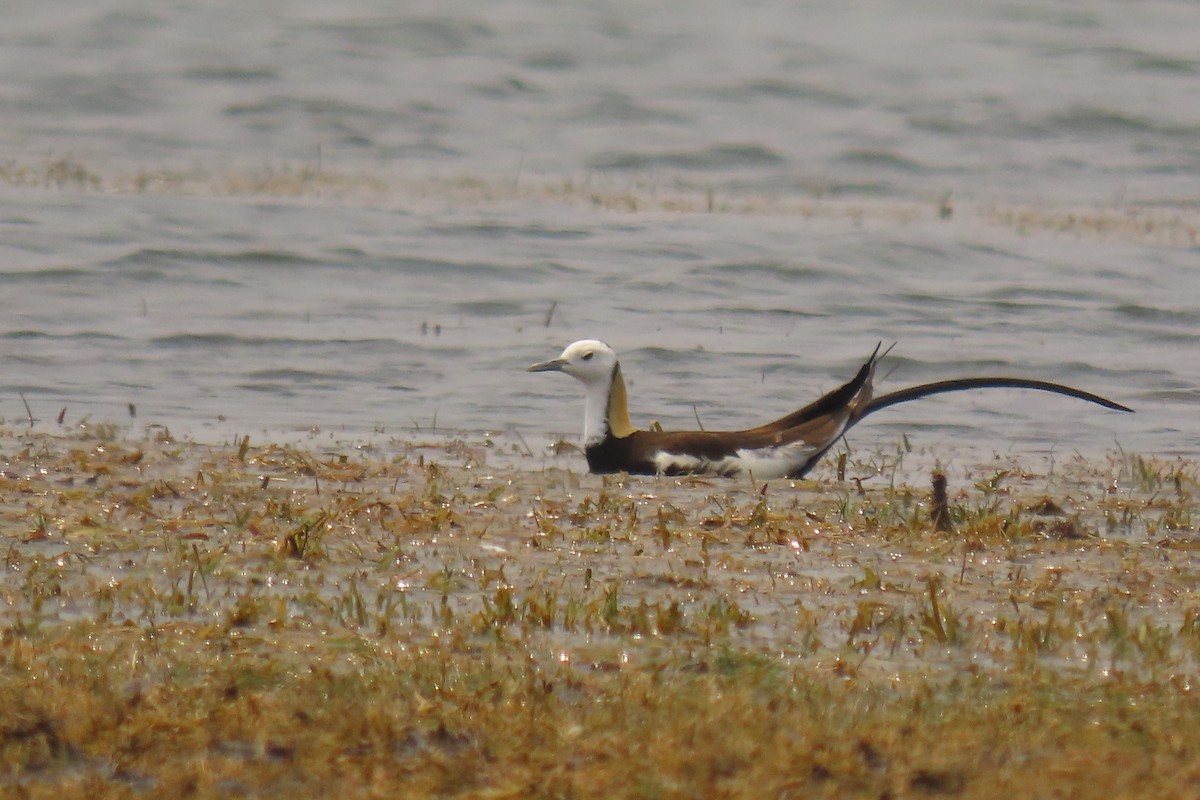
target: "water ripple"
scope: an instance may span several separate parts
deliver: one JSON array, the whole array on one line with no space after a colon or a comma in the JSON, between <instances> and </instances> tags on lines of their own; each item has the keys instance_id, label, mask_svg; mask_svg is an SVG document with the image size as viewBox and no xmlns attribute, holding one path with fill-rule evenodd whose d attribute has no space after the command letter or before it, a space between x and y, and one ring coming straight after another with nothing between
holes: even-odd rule
<instances>
[{"instance_id":1,"label":"water ripple","mask_svg":"<svg viewBox=\"0 0 1200 800\"><path fill-rule=\"evenodd\" d=\"M177 333L170 335L150 338L149 344L155 347L173 350L245 348L263 349L330 348L345 346L360 348L397 347L397 342L389 339L306 339L215 333Z\"/></svg>"},{"instance_id":2,"label":"water ripple","mask_svg":"<svg viewBox=\"0 0 1200 800\"><path fill-rule=\"evenodd\" d=\"M1188 326L1194 329L1200 325L1200 310L1191 309L1181 310L1167 309L1152 307L1131 303L1126 303L1111 307L1111 311L1121 317L1134 320L1156 322L1174 325Z\"/></svg>"},{"instance_id":3,"label":"water ripple","mask_svg":"<svg viewBox=\"0 0 1200 800\"><path fill-rule=\"evenodd\" d=\"M595 169L608 170L642 170L659 168L709 170L727 170L784 163L784 157L761 145L746 144L742 145L720 145L693 152L672 152L655 154L635 152L617 152L599 155L590 159L590 166Z\"/></svg>"}]
</instances>

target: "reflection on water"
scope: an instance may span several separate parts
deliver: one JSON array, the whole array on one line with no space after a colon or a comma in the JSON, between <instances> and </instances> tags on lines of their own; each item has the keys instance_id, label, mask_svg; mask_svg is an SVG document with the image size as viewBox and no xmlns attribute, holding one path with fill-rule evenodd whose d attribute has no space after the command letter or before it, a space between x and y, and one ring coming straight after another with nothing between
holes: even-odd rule
<instances>
[{"instance_id":1,"label":"reflection on water","mask_svg":"<svg viewBox=\"0 0 1200 800\"><path fill-rule=\"evenodd\" d=\"M982 8L830 4L608 3L554 8L522 2L384 9L360 0L336 6L296 3L281 11L65 3L13 12L0 35L0 148L0 418L24 419L23 394L38 419L124 418L134 402L139 418L203 436L316 427L354 437L430 425L473 431L515 429L534 442L577 430L582 403L573 385L527 377L521 369L585 335L605 338L623 355L636 423L734 428L780 415L848 377L878 340L900 342L883 370L884 388L984 371L1066 381L1137 407L1134 418L1076 406L1067 400L1002 392L938 399L887 413L854 433L859 445L966 438L980 448L1101 451L1113 448L1194 455L1199 449L1196 338L1200 69L1192 39L1200 13L1186 4L1097 2L1082 10L1012 3Z\"/></svg>"}]
</instances>

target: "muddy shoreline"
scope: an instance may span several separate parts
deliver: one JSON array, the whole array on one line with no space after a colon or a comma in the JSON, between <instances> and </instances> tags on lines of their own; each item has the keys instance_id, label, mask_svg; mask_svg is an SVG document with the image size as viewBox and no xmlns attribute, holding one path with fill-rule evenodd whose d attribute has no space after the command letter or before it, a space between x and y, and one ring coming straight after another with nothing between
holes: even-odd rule
<instances>
[{"instance_id":1,"label":"muddy shoreline","mask_svg":"<svg viewBox=\"0 0 1200 800\"><path fill-rule=\"evenodd\" d=\"M1140 793L1183 791L1197 777L1195 684L1200 653L1200 534L1197 530L1197 464L1118 453L1100 462L1069 459L1052 467L993 462L947 470L950 532L932 524L929 481L887 478L879 454L851 454L844 482L828 464L813 481L744 482L587 476L575 458L530 452L487 438L416 437L345 448L241 441L222 447L174 440L166 430L39 433L10 427L0 431L4 573L0 620L0 783L23 796L279 794L299 789L354 795L401 790L443 796L764 796L993 794L1035 790L1051 765L1077 796L1122 795L1131 769Z\"/></svg>"}]
</instances>

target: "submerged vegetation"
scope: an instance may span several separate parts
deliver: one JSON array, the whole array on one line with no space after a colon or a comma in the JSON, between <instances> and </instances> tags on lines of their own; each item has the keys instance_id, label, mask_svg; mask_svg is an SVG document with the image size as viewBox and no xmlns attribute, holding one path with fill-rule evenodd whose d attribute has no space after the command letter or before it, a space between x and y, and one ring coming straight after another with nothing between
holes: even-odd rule
<instances>
[{"instance_id":1,"label":"submerged vegetation","mask_svg":"<svg viewBox=\"0 0 1200 800\"><path fill-rule=\"evenodd\" d=\"M1179 796L1200 785L1200 541L1197 464L1118 454L1099 464L1076 460L1035 469L1009 462L946 471L935 503L930 486L865 461L826 467L816 481L742 482L584 477L528 454L502 456L491 441L389 441L385 445L311 449L238 440L217 448L176 441L163 429L135 436L113 428L63 436L0 428L0 549L0 795L21 797L234 796L638 797Z\"/></svg>"},{"instance_id":2,"label":"submerged vegetation","mask_svg":"<svg viewBox=\"0 0 1200 800\"><path fill-rule=\"evenodd\" d=\"M0 161L0 187L76 192L142 195L290 198L316 197L369 205L402 203L415 206L454 203L485 206L525 199L627 213L662 211L692 213L762 214L847 220L855 224L872 221L902 224L962 219L1010 230L1020 235L1052 234L1104 241L1131 241L1194 248L1200 240L1200 215L1192 203L1053 208L1003 204L975 204L947 196L918 201L843 199L819 181L805 187L808 195L789 199L762 192L717 191L712 185L692 183L682 179L609 179L594 173L581 180L538 180L530 176L494 178L468 174L438 178L382 174L378 168L342 169L325 167L318 151L312 160L247 167L206 168L198 166L121 168L71 157L26 161Z\"/></svg>"}]
</instances>

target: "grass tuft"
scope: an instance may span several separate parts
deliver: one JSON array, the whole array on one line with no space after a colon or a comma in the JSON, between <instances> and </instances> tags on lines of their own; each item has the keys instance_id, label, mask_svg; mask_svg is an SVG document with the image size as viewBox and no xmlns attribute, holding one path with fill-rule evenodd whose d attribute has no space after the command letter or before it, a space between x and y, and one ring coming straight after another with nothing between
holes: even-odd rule
<instances>
[{"instance_id":1,"label":"grass tuft","mask_svg":"<svg viewBox=\"0 0 1200 800\"><path fill-rule=\"evenodd\" d=\"M1194 691L1200 662L1200 537L1195 528L1196 464L1119 453L1104 463L1066 461L1044 476L998 461L946 475L956 490L906 486L891 454L843 464L853 482L741 484L696 480L605 478L492 464L493 443L395 441L374 451L319 452L239 438L219 448L92 422L68 435L32 432L0 428L0 548L0 795L55 798L156 796L723 797L1039 796L1048 789L1078 797L1188 796L1199 781L1200 704Z\"/></svg>"}]
</instances>

